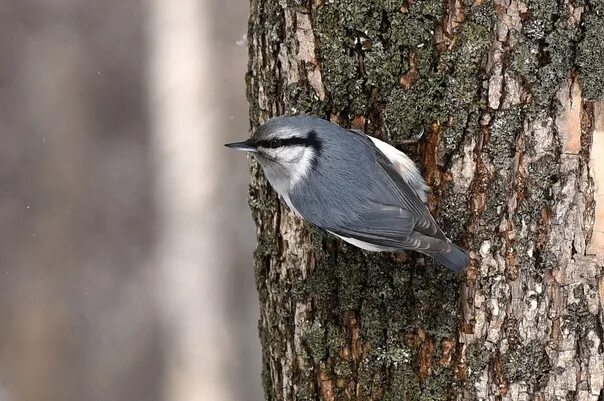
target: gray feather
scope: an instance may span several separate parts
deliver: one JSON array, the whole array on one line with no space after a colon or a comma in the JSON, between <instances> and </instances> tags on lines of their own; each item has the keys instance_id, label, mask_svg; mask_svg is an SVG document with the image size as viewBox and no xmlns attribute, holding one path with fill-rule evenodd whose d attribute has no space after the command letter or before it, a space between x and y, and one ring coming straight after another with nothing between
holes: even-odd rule
<instances>
[{"instance_id":1,"label":"gray feather","mask_svg":"<svg viewBox=\"0 0 604 401\"><path fill-rule=\"evenodd\" d=\"M358 221L352 223L344 227L332 228L331 231L344 237L349 237L384 248L392 250L399 249L401 242L407 241L414 228L416 221L412 214L396 206L376 205L376 209L360 215Z\"/></svg>"},{"instance_id":2,"label":"gray feather","mask_svg":"<svg viewBox=\"0 0 604 401\"><path fill-rule=\"evenodd\" d=\"M451 247L450 250L444 251L433 252L429 251L423 252L433 258L438 262L444 266L456 272L460 272L464 270L470 263L470 259L466 252L454 244L450 243Z\"/></svg>"}]
</instances>

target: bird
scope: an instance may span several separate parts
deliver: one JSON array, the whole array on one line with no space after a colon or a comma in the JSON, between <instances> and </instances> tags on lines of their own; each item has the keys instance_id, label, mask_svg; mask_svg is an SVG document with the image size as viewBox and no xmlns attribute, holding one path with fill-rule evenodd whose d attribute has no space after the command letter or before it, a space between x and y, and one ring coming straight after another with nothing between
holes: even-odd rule
<instances>
[{"instance_id":1,"label":"bird","mask_svg":"<svg viewBox=\"0 0 604 401\"><path fill-rule=\"evenodd\" d=\"M444 266L456 272L461 272L471 263L468 254L449 240L438 226L426 205L428 187L414 162L404 153L383 141L359 131L349 130L329 121L308 115L274 117L258 127L247 141L224 144L230 148L251 153L260 165L268 182L293 212L304 220L363 250L381 252L417 251L429 256Z\"/></svg>"}]
</instances>

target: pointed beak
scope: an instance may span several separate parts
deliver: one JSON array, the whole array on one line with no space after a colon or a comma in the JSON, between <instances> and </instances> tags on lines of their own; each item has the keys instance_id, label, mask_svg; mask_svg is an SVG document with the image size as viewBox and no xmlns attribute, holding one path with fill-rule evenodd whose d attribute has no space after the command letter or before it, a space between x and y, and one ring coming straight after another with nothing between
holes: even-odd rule
<instances>
[{"instance_id":1,"label":"pointed beak","mask_svg":"<svg viewBox=\"0 0 604 401\"><path fill-rule=\"evenodd\" d=\"M248 152L257 152L257 149L252 139L248 139L248 140L242 142L238 142L226 144L224 146L237 150Z\"/></svg>"}]
</instances>

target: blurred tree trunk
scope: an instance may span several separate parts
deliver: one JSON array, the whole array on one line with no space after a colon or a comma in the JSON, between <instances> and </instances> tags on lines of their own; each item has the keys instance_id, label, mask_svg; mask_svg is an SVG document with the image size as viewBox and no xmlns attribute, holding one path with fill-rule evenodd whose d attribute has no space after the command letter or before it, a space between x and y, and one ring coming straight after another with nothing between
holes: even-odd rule
<instances>
[{"instance_id":1,"label":"blurred tree trunk","mask_svg":"<svg viewBox=\"0 0 604 401\"><path fill-rule=\"evenodd\" d=\"M157 295L164 342L164 355L166 366L162 382L163 399L177 401L208 400L232 400L231 392L224 379L223 372L229 357L223 346L229 337L218 332L225 325L215 304L206 301L219 299L224 287L217 266L227 268L227 262L216 234L217 227L211 216L219 213L213 202L218 187L217 174L208 174L219 168L214 153L221 139L219 135L203 137L198 132L220 132L214 107L217 100L215 96L203 96L203 92L213 94L217 75L214 63L204 63L203 55L214 52L213 43L204 39L211 36L211 4L199 0L171 1L155 0L150 2L149 32L150 36L149 68L150 106L152 121L152 139L156 170L155 196L158 219L158 236L156 244Z\"/></svg>"},{"instance_id":2,"label":"blurred tree trunk","mask_svg":"<svg viewBox=\"0 0 604 401\"><path fill-rule=\"evenodd\" d=\"M591 142L604 126L599 102L604 87L603 6L580 1L444 1L437 0L395 1L316 0L306 1L252 0L249 30L250 62L248 90L253 128L274 115L304 113L323 116L342 125L361 129L394 144L424 128L426 133L420 145L405 150L418 160L432 189L430 207L447 234L471 252L472 264L467 274L459 277L414 254L371 254L360 251L300 222L279 202L254 163L250 202L259 233L255 264L261 307L260 332L263 349L263 379L267 400L602 400L604 372L602 346L602 262L593 251L601 249L600 220L596 219L598 172L589 161L602 160Z\"/></svg>"}]
</instances>

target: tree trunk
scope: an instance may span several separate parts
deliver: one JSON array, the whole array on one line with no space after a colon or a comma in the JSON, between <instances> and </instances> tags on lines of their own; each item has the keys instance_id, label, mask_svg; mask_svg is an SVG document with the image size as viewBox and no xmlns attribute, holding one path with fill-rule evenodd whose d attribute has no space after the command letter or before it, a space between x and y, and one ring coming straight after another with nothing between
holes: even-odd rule
<instances>
[{"instance_id":1,"label":"tree trunk","mask_svg":"<svg viewBox=\"0 0 604 401\"><path fill-rule=\"evenodd\" d=\"M599 100L604 90L604 4L594 1L439 0L391 1L322 0L308 1L252 0L249 30L250 62L248 90L253 128L274 115L304 113L325 117L395 144L424 129L420 144L402 149L416 159L432 189L429 206L445 233L471 253L472 263L466 274L459 276L414 253L380 254L363 252L299 221L277 198L253 162L250 206L259 231L255 265L261 308L260 333L263 350L263 381L267 400L602 400L604 373L602 307L604 294L603 265L595 252L602 249L602 215L596 166L602 152L591 146L604 127Z\"/></svg>"}]
</instances>

